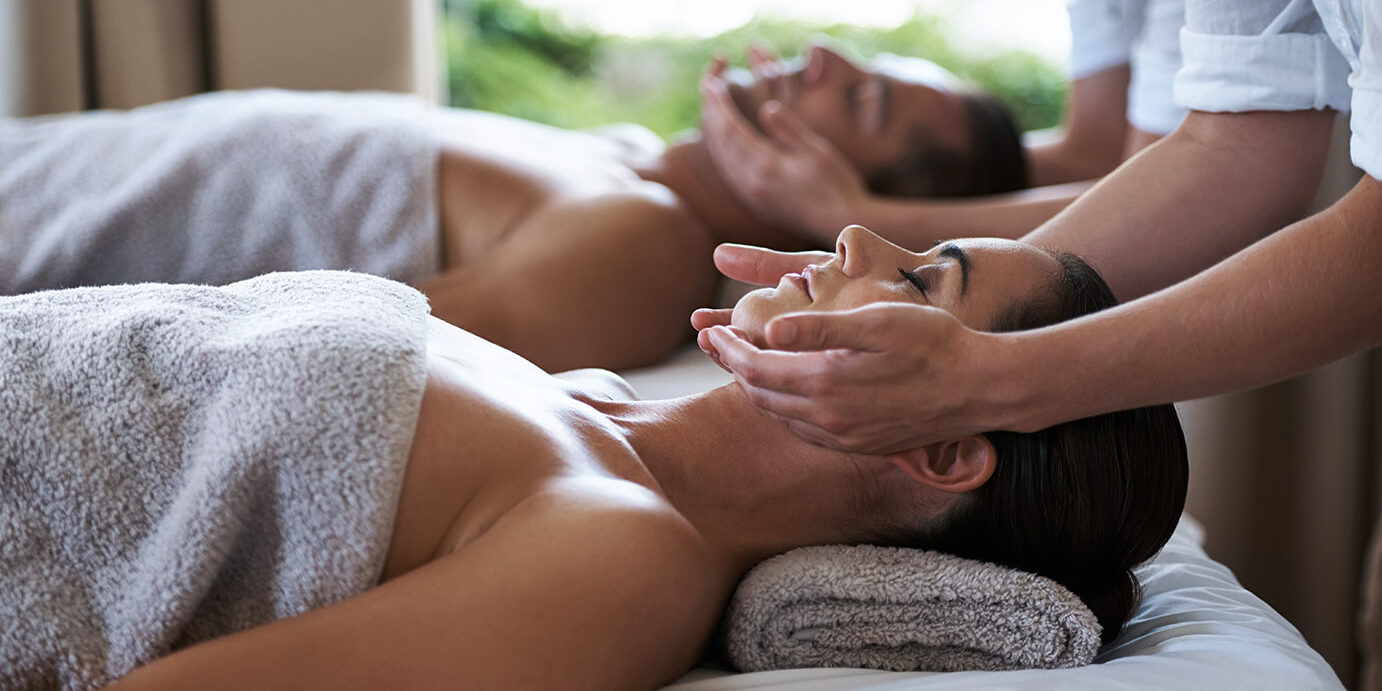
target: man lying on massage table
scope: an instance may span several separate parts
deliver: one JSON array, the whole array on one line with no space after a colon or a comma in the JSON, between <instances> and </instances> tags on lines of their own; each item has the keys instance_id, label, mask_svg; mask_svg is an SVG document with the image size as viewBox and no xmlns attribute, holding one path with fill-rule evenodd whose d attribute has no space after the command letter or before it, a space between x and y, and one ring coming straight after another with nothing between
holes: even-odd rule
<instances>
[{"instance_id":1,"label":"man lying on massage table","mask_svg":"<svg viewBox=\"0 0 1382 691\"><path fill-rule=\"evenodd\" d=\"M517 352L550 372L591 365L620 369L650 363L690 335L683 315L709 301L716 276L709 257L717 242L740 242L789 250L815 243L757 220L738 203L695 135L666 146L650 132L633 126L603 133L570 132L490 113L435 108L402 96L252 92L211 94L127 112L0 122L0 295L77 286L153 281L222 284L277 270L349 269L381 275L417 286L430 298L434 315ZM855 64L826 47L813 47L805 64L733 88L746 114L775 97L839 147L880 193L950 195L1000 192L1025 186L1023 152L1011 119L994 98Z\"/></svg>"},{"instance_id":2,"label":"man lying on massage table","mask_svg":"<svg viewBox=\"0 0 1382 691\"><path fill-rule=\"evenodd\" d=\"M755 562L796 547L834 542L924 546L1039 573L1063 584L1090 606L1111 641L1138 598L1131 567L1153 556L1171 535L1183 508L1188 472L1184 439L1171 405L1111 413L1028 434L1000 432L954 439L887 457L845 454L806 443L750 403L736 384L674 401L636 401L618 377L591 369L553 378L512 353L424 314L423 300L405 286L365 276L311 273L268 276L222 289L161 285L167 308L134 309L126 296L146 286L96 288L0 299L0 317L26 362L3 394L13 399L0 416L0 450L17 459L0 477L0 621L6 621L0 678L24 687L58 685L120 689L648 688L673 679L696 663L737 581ZM732 322L754 339L767 319L788 310L842 310L880 301L914 302L946 308L972 328L1016 330L1072 318L1113 304L1104 281L1080 260L1005 240L959 240L917 255L854 226L841 233L833 260L740 300ZM218 419L250 412L277 424L338 431L245 440L254 450L282 443L305 457L259 459L249 471L180 467L196 454L237 447L226 436L194 437ZM221 382L249 379L267 340L278 343L297 328L305 340L344 330L337 348L276 348L302 376L266 377L248 407L227 399ZM61 436L45 441L43 428L127 410L134 419L155 408L168 411L161 425L122 421L128 448L65 448ZM117 317L115 333L73 336L76 345L49 342L92 322L83 309ZM386 427L401 431L390 456L355 458ZM94 348L103 360L75 362L77 376L52 360L69 347ZM340 496L374 495L372 515L341 513ZM220 528L195 528L168 544L179 511ZM185 459L141 457L179 433ZM342 411L384 397L387 413L356 420ZM190 328L209 334L175 353L161 346ZM113 405L88 400L104 381L119 381ZM208 390L203 410L189 387L168 384L179 375ZM324 389L309 402L291 400L297 384ZM309 293L303 275L344 283ZM201 575L196 586L165 576L188 569ZM382 314L401 302L408 318L360 318ZM145 533L115 530L153 516ZM88 471L71 470L83 451L94 456ZM87 490L54 489L62 475Z\"/></svg>"}]
</instances>

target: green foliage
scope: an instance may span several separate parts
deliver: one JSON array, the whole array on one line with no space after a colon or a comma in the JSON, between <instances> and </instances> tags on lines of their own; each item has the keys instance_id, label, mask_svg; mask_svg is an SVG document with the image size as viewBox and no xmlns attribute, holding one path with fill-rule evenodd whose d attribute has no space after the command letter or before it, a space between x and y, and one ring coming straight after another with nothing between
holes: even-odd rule
<instances>
[{"instance_id":1,"label":"green foliage","mask_svg":"<svg viewBox=\"0 0 1382 691\"><path fill-rule=\"evenodd\" d=\"M765 45L785 56L794 55L812 40L824 37L864 58L883 52L926 57L999 96L1012 106L1024 130L1057 125L1064 96L1065 81L1059 68L1027 52L976 54L950 42L942 19L918 14L896 28L876 29L844 25L820 26L797 21L761 17L744 26L708 39L668 37L641 39L604 35L565 25L550 14L528 8L518 0L447 0L447 19L444 26L452 105L506 113L567 128L593 127L614 122L637 122L666 137L697 125L699 117L698 80L711 56L717 52L737 60L753 42Z\"/></svg>"}]
</instances>

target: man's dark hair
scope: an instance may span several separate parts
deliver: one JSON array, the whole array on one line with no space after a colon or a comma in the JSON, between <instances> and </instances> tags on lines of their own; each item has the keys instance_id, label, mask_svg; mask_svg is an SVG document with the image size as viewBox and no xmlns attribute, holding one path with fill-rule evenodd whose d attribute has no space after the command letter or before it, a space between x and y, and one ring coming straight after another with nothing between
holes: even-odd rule
<instances>
[{"instance_id":1,"label":"man's dark hair","mask_svg":"<svg viewBox=\"0 0 1382 691\"><path fill-rule=\"evenodd\" d=\"M908 139L907 153L892 165L870 176L866 183L874 193L903 197L954 197L995 194L1023 189L1028 186L1028 161L1019 130L1009 108L995 96L978 90L956 92L964 104L968 129L967 146L963 150L939 144L927 130L917 128Z\"/></svg>"}]
</instances>

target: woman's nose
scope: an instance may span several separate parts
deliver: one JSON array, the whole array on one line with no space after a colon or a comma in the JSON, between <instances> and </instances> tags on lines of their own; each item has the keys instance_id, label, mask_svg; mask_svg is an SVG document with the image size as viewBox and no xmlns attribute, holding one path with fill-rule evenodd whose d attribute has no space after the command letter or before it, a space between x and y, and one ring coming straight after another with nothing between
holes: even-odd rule
<instances>
[{"instance_id":1,"label":"woman's nose","mask_svg":"<svg viewBox=\"0 0 1382 691\"><path fill-rule=\"evenodd\" d=\"M850 276L862 276L873 270L878 270L888 264L884 260L899 249L895 246L860 225L850 225L843 229L837 239L836 252L843 273ZM895 272L895 267L887 270Z\"/></svg>"}]
</instances>

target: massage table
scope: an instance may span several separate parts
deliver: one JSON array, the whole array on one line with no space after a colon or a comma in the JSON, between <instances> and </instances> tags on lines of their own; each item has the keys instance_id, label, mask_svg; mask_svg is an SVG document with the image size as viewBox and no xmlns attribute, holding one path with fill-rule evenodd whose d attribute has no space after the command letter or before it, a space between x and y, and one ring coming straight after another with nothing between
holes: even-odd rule
<instances>
[{"instance_id":1,"label":"massage table","mask_svg":"<svg viewBox=\"0 0 1382 691\"><path fill-rule=\"evenodd\" d=\"M863 689L871 691L936 691L958 689L1021 689L1025 690L1124 689L1297 691L1344 688L1334 671L1289 622L1254 594L1242 587L1229 569L1208 557L1203 548L1203 529L1187 514L1162 552L1136 571L1144 590L1142 603L1120 636L1101 650L1094 665L1073 669L943 673L905 672L834 668L796 669L742 674L709 665L696 668L666 688L675 691L735 691L749 689L790 689L794 691L832 691ZM672 398L711 389L732 380L692 344L657 366L621 373L644 399Z\"/></svg>"}]
</instances>

